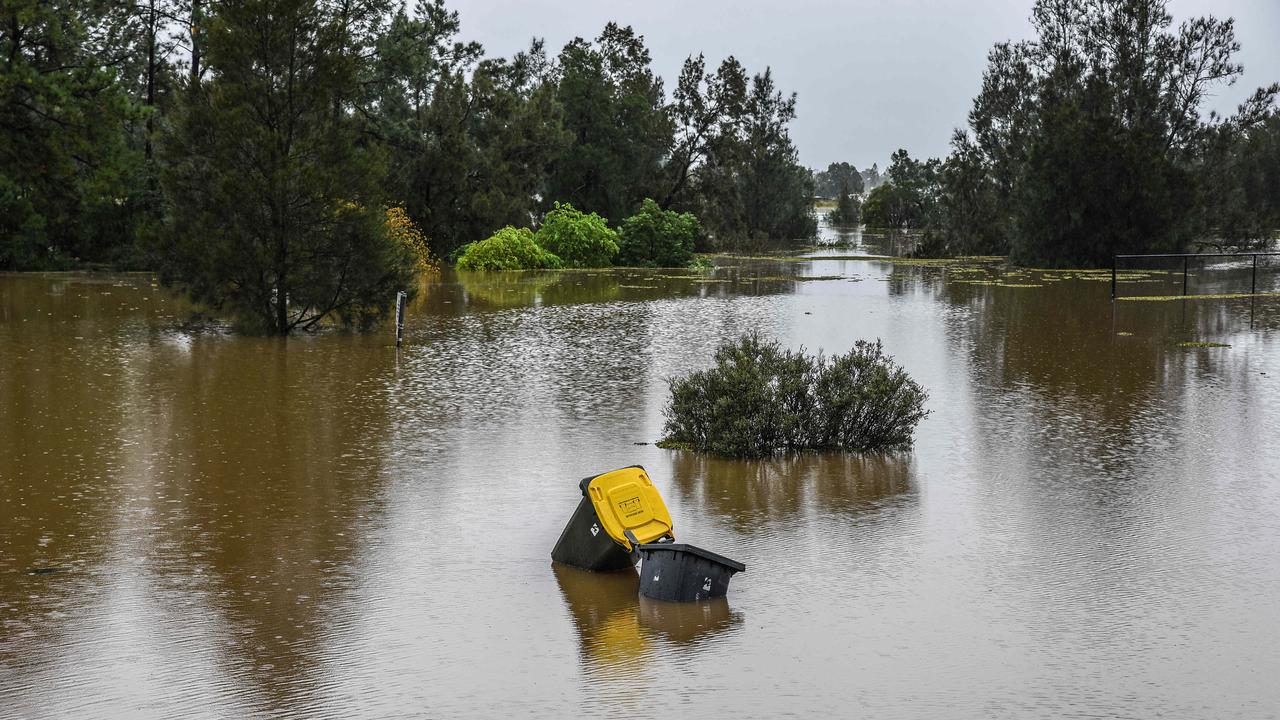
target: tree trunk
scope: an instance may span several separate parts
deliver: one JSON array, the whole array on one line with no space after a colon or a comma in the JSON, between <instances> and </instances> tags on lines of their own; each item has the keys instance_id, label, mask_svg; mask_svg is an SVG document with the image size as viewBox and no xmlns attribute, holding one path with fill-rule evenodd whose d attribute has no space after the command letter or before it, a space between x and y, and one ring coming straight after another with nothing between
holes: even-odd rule
<instances>
[{"instance_id":1,"label":"tree trunk","mask_svg":"<svg viewBox=\"0 0 1280 720\"><path fill-rule=\"evenodd\" d=\"M157 17L156 8L156 0L149 0L148 30L148 53L146 83L146 104L148 111L145 127L144 156L149 165L153 155L153 143L155 96Z\"/></svg>"},{"instance_id":2,"label":"tree trunk","mask_svg":"<svg viewBox=\"0 0 1280 720\"><path fill-rule=\"evenodd\" d=\"M191 60L190 85L193 89L199 85L201 60L199 34L202 20L201 9L201 0L192 0L190 22Z\"/></svg>"}]
</instances>

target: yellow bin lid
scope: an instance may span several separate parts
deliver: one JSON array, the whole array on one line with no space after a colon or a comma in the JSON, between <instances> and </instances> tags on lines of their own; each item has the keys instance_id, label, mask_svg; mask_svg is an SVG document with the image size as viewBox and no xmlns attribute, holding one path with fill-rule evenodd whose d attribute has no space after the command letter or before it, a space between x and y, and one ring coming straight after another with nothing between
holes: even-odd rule
<instances>
[{"instance_id":1,"label":"yellow bin lid","mask_svg":"<svg viewBox=\"0 0 1280 720\"><path fill-rule=\"evenodd\" d=\"M632 466L588 478L582 482L583 491L591 500L602 527L613 540L628 550L632 549L630 542L624 533L629 530L640 544L652 543L664 537L674 537L670 515L660 495L642 466Z\"/></svg>"}]
</instances>

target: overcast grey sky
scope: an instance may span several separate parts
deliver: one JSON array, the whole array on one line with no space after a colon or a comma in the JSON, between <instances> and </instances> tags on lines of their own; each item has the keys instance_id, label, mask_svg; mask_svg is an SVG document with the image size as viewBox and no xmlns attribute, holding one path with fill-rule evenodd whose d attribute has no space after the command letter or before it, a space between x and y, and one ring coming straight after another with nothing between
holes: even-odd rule
<instances>
[{"instance_id":1,"label":"overcast grey sky","mask_svg":"<svg viewBox=\"0 0 1280 720\"><path fill-rule=\"evenodd\" d=\"M961 125L980 84L986 53L995 42L1028 37L1031 0L849 0L842 2L803 0L764 2L760 0L516 0L446 0L461 16L463 38L482 42L490 55L508 55L527 46L529 38L542 36L553 53L575 36L594 37L609 19L631 25L645 37L656 67L670 88L686 55L703 51L713 65L729 54L737 56L752 73L771 65L780 88L798 93L798 116L791 129L803 164L820 168L833 161L850 161L860 168L877 161L883 168L891 151L903 146L914 156L944 156L952 129ZM1280 80L1280 0L1171 0L1175 21L1205 14L1235 17L1245 75L1234 87L1221 89L1212 106L1229 112L1257 86Z\"/></svg>"}]
</instances>

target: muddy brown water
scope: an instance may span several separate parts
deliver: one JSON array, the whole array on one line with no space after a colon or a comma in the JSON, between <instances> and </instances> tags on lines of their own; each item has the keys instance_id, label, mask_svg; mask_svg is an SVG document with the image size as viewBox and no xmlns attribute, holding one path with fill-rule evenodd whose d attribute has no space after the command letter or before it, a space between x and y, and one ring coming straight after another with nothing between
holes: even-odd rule
<instances>
[{"instance_id":1,"label":"muddy brown water","mask_svg":"<svg viewBox=\"0 0 1280 720\"><path fill-rule=\"evenodd\" d=\"M855 237L852 248L822 250L823 260L722 260L712 274L633 270L520 274L501 279L447 274L409 309L406 346L397 353L386 333L273 339L241 337L180 324L191 309L143 275L0 275L0 699L3 718L715 717L1076 717L1265 718L1280 714L1280 307L1277 299L1110 303L1107 282L1091 275L857 260L871 240ZM932 394L912 452L869 456L809 455L753 463L713 459L642 445L659 439L667 377L706 366L717 342L755 328L790 345L841 352L855 340L878 338ZM550 565L549 552L577 500L580 477L633 463L645 464L670 506L679 538L748 563L723 602L679 607L639 600L634 576L596 576ZM1163 294L1181 280L1158 275L1130 279L1147 294ZM1236 267L1199 283L1236 284ZM1192 340L1231 347L1181 347Z\"/></svg>"}]
</instances>

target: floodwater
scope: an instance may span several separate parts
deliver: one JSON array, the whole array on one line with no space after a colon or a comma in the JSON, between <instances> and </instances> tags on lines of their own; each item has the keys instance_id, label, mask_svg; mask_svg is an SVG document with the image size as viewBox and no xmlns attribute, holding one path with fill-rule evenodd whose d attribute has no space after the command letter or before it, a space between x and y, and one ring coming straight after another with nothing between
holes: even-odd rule
<instances>
[{"instance_id":1,"label":"floodwater","mask_svg":"<svg viewBox=\"0 0 1280 720\"><path fill-rule=\"evenodd\" d=\"M388 335L240 338L186 321L191 309L143 275L0 275L0 716L7 718L764 717L1034 718L1039 717L1277 718L1280 706L1280 298L1111 303L1108 276L1063 271L1004 273L998 266L857 260L883 246L860 235L811 259L720 259L713 273L626 270L442 277L409 308L406 345L397 352ZM716 343L756 329L791 345L840 353L858 339L878 339L932 394L913 451L886 455L810 455L742 463L658 449L667 378L707 365ZM635 575L595 575L552 566L548 553L577 502L579 478L632 463L646 466L671 508L678 538L747 563L723 602L675 606L637 599ZM1181 275L1130 273L1122 284L1135 294L1175 294ZM1192 289L1238 287L1242 268L1198 267Z\"/></svg>"}]
</instances>

